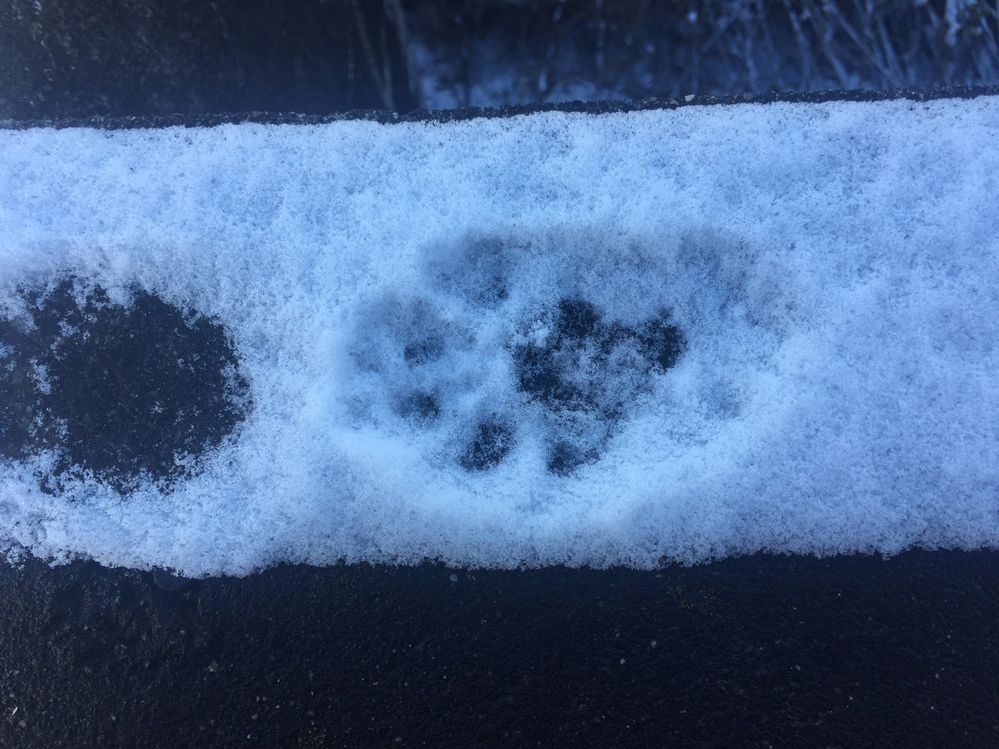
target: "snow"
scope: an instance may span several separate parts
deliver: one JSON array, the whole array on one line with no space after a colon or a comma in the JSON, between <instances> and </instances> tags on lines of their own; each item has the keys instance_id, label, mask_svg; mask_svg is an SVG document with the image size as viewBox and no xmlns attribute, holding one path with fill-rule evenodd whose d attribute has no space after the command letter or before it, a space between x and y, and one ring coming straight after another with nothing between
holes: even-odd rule
<instances>
[{"instance_id":1,"label":"snow","mask_svg":"<svg viewBox=\"0 0 999 749\"><path fill-rule=\"evenodd\" d=\"M200 473L168 488L146 481L123 496L100 480L78 476L47 493L38 483L52 456L0 461L0 547L57 561L86 556L108 565L169 568L190 576L242 574L282 561L418 563L428 558L465 566L618 565L645 568L762 551L820 554L900 551L910 547L999 548L999 203L999 99L757 104L594 115L553 112L442 124L350 121L318 126L227 125L214 128L113 131L40 129L0 132L0 313L18 315L18 289L83 278L121 300L140 290L220 322L232 338L253 404L244 422L202 461Z\"/></svg>"}]
</instances>

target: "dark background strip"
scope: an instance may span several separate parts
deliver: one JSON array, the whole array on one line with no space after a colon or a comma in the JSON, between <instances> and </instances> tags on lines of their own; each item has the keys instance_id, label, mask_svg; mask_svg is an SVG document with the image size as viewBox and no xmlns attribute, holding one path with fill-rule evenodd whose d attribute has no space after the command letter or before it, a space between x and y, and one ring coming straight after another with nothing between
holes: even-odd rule
<instances>
[{"instance_id":1,"label":"dark background strip","mask_svg":"<svg viewBox=\"0 0 999 749\"><path fill-rule=\"evenodd\" d=\"M0 747L285 747L430 746L991 747L999 744L999 554L913 551L891 559L859 556L818 559L759 555L692 568L672 567L657 573L611 570L464 571L429 565L420 568L283 566L246 578L191 581L82 563L52 569L34 560L21 569L0 566L4 605L0 612Z\"/></svg>"}]
</instances>

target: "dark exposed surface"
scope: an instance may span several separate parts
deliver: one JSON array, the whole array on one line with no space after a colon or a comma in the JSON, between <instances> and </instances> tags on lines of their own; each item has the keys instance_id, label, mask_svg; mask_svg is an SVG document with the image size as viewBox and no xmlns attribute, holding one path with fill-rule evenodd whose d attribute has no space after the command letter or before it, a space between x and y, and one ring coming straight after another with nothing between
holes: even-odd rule
<instances>
[{"instance_id":1,"label":"dark exposed surface","mask_svg":"<svg viewBox=\"0 0 999 749\"><path fill-rule=\"evenodd\" d=\"M143 291L136 292L129 307L113 304L101 288L76 289L72 281L63 281L50 290L25 290L23 294L27 319L0 319L0 457L19 459L43 450L56 451L53 477L44 477L44 488L57 491L59 479L85 471L123 491L142 474L163 482L191 473L198 455L220 443L245 416L247 384L238 374L238 362L222 327L203 318L182 311Z\"/></svg>"},{"instance_id":2,"label":"dark exposed surface","mask_svg":"<svg viewBox=\"0 0 999 749\"><path fill-rule=\"evenodd\" d=\"M318 113L362 108L406 111L414 106L392 5L370 0L317 0L313 2L282 2L274 0L49 0L0 0L0 119L44 119L65 117L159 115L238 111L279 111Z\"/></svg>"},{"instance_id":3,"label":"dark exposed surface","mask_svg":"<svg viewBox=\"0 0 999 749\"><path fill-rule=\"evenodd\" d=\"M25 749L64 747L473 747L506 746L888 747L999 747L999 555L994 553L910 552L896 558L844 557L824 560L759 556L655 573L553 569L519 572L450 571L444 568L280 567L249 578L171 583L164 574L104 569L86 562L52 570L35 561L20 570L0 565L0 748Z\"/></svg>"},{"instance_id":4,"label":"dark exposed surface","mask_svg":"<svg viewBox=\"0 0 999 749\"><path fill-rule=\"evenodd\" d=\"M728 98L826 90L919 91L942 87L995 85L999 76L999 29L995 6L987 2L854 2L850 0L640 2L632 0L278 0L109 0L1 0L0 5L0 119L66 121L84 117L119 118L201 114L212 120L229 111L254 119L289 116L260 113L319 115L361 109L406 113L414 109L497 104L535 104L577 98L682 101L688 95Z\"/></svg>"}]
</instances>

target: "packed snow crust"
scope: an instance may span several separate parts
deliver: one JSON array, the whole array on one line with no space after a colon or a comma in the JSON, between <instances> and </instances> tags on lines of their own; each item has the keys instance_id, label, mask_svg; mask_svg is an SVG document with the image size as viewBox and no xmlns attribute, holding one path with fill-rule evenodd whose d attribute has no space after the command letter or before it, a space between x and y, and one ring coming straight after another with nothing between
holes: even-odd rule
<instances>
[{"instance_id":1,"label":"packed snow crust","mask_svg":"<svg viewBox=\"0 0 999 749\"><path fill-rule=\"evenodd\" d=\"M65 479L56 491L38 480L53 464L49 454L0 461L0 546L57 561L86 557L111 565L170 568L188 576L243 574L283 561L418 563L426 558L467 566L618 565L646 568L766 550L799 553L897 552L909 547L999 548L999 98L720 106L599 115L552 113L441 124L350 121L318 126L231 126L122 131L36 129L0 132L0 316L23 316L23 288L52 288L67 278L100 287L123 305L139 291L221 324L230 336L251 396L245 420L201 461L198 474L167 487L149 480L125 492L86 474Z\"/></svg>"}]
</instances>

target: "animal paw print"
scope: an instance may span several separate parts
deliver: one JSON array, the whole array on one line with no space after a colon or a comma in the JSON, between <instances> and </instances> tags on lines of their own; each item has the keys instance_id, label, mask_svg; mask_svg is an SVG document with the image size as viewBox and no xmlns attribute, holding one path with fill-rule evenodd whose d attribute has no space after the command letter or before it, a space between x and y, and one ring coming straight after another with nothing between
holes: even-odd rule
<instances>
[{"instance_id":1,"label":"animal paw print","mask_svg":"<svg viewBox=\"0 0 999 749\"><path fill-rule=\"evenodd\" d=\"M564 298L523 327L510 347L515 366L518 390L541 408L547 434L547 468L552 473L565 476L581 466L599 459L605 445L637 396L649 390L652 376L673 368L687 347L685 338L666 310L634 327L607 320L596 306L581 298Z\"/></svg>"}]
</instances>

